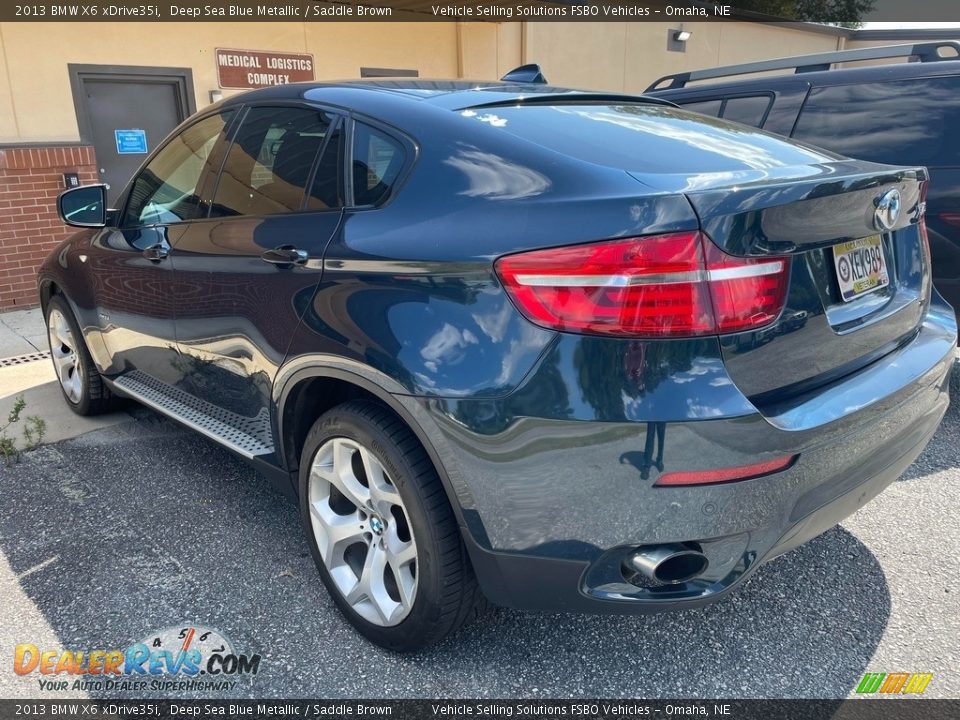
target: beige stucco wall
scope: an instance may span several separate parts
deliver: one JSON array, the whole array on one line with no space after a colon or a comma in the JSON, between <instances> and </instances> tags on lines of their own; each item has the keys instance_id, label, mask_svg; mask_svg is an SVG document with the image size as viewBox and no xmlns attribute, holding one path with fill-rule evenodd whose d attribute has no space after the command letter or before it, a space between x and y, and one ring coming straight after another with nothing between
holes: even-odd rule
<instances>
[{"instance_id":1,"label":"beige stucco wall","mask_svg":"<svg viewBox=\"0 0 960 720\"><path fill-rule=\"evenodd\" d=\"M858 48L910 44L911 41L903 39L887 40L860 41L851 39L847 44L847 48L851 49ZM890 64L902 62L907 62L908 58L904 57L902 58L883 59L874 61L866 61L859 63L851 64L851 66L855 66L885 64ZM960 41L960 32L957 32L957 36L949 39Z\"/></svg>"},{"instance_id":2,"label":"beige stucco wall","mask_svg":"<svg viewBox=\"0 0 960 720\"><path fill-rule=\"evenodd\" d=\"M418 69L422 77L456 77L458 73L457 29L454 23L220 23L196 22L145 24L103 22L84 24L82 34L75 23L0 23L1 64L6 57L6 66L0 64L0 142L31 142L75 140L79 138L67 67L68 63L181 67L192 67L197 108L209 105L209 91L218 88L214 55L217 47L314 53L317 79L357 78L361 66ZM483 68L495 75L496 64ZM495 59L496 44L490 52ZM225 95L238 91L224 90Z\"/></svg>"},{"instance_id":3,"label":"beige stucco wall","mask_svg":"<svg viewBox=\"0 0 960 720\"><path fill-rule=\"evenodd\" d=\"M834 35L759 23L687 23L683 27L693 33L684 52L667 52L667 32L681 27L681 23L458 23L454 22L404 23L111 23L84 23L81 33L74 23L0 23L0 142L77 141L78 132L67 67L68 63L192 68L197 108L209 104L209 91L218 88L213 54L216 47L307 52L315 55L317 79L357 78L361 66L417 69L421 77L464 77L482 80L496 79L518 64L538 61L552 84L639 93L662 74L789 55L835 50L846 42Z\"/></svg>"}]
</instances>

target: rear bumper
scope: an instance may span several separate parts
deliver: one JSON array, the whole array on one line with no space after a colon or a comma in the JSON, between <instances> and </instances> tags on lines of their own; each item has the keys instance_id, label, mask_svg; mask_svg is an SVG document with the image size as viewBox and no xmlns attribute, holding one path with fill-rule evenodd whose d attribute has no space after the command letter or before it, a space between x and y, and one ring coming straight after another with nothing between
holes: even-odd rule
<instances>
[{"instance_id":1,"label":"rear bumper","mask_svg":"<svg viewBox=\"0 0 960 720\"><path fill-rule=\"evenodd\" d=\"M480 584L492 602L525 609L600 612L647 612L694 607L719 599L768 560L825 531L870 500L901 475L926 446L947 409L949 378L955 359L956 325L952 308L935 303L913 340L868 368L764 416L757 412L713 419L592 422L545 417L511 417L510 400L450 403L404 398L424 422L457 497L464 534ZM711 564L699 579L677 586L639 587L625 581L621 568L624 558L639 545L698 541ZM726 484L691 487L654 487L661 472L744 465L793 453L800 456L791 468L775 475Z\"/></svg>"}]
</instances>

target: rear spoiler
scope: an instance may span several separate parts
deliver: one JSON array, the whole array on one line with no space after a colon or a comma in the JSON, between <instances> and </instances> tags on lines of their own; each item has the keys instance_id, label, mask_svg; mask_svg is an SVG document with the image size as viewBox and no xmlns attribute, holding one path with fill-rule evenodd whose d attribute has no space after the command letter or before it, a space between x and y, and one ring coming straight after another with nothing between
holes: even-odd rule
<instances>
[{"instance_id":1,"label":"rear spoiler","mask_svg":"<svg viewBox=\"0 0 960 720\"><path fill-rule=\"evenodd\" d=\"M610 103L659 105L671 107L679 107L676 103L660 98L643 95L628 95L609 93L575 92L545 92L522 96L515 96L508 99L497 100L486 103L465 106L457 109L469 109L545 105L564 105Z\"/></svg>"}]
</instances>

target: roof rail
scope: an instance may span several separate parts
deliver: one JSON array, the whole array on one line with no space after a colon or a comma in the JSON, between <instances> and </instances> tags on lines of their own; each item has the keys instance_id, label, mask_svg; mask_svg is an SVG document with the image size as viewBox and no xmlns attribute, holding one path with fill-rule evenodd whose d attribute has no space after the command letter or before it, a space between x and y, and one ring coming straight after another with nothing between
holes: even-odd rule
<instances>
[{"instance_id":1,"label":"roof rail","mask_svg":"<svg viewBox=\"0 0 960 720\"><path fill-rule=\"evenodd\" d=\"M501 78L501 81L506 82L545 84L548 83L538 64L526 64L510 71Z\"/></svg>"},{"instance_id":2,"label":"roof rail","mask_svg":"<svg viewBox=\"0 0 960 720\"><path fill-rule=\"evenodd\" d=\"M682 88L689 82L784 69L794 69L796 74L828 70L835 63L906 57L915 57L921 62L960 60L960 41L937 41L931 42L862 48L782 58L673 74L662 77L648 87L647 91Z\"/></svg>"}]
</instances>

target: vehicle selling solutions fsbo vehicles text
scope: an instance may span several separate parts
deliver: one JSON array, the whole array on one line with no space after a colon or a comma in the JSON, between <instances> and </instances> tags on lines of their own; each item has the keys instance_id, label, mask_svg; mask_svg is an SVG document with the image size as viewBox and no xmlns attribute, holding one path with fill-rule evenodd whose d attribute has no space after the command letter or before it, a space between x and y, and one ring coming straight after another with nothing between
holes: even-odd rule
<instances>
[{"instance_id":1,"label":"vehicle selling solutions fsbo vehicles text","mask_svg":"<svg viewBox=\"0 0 960 720\"><path fill-rule=\"evenodd\" d=\"M563 7L493 4L486 5L475 5L441 4L431 5L431 12L434 16L458 19L482 19L494 17L510 19L515 17L568 18L605 17L653 17L660 16L720 17L731 16L731 5L714 5L711 11L704 7L667 6L662 8L652 8L644 6L630 6L596 3L587 3Z\"/></svg>"}]
</instances>

